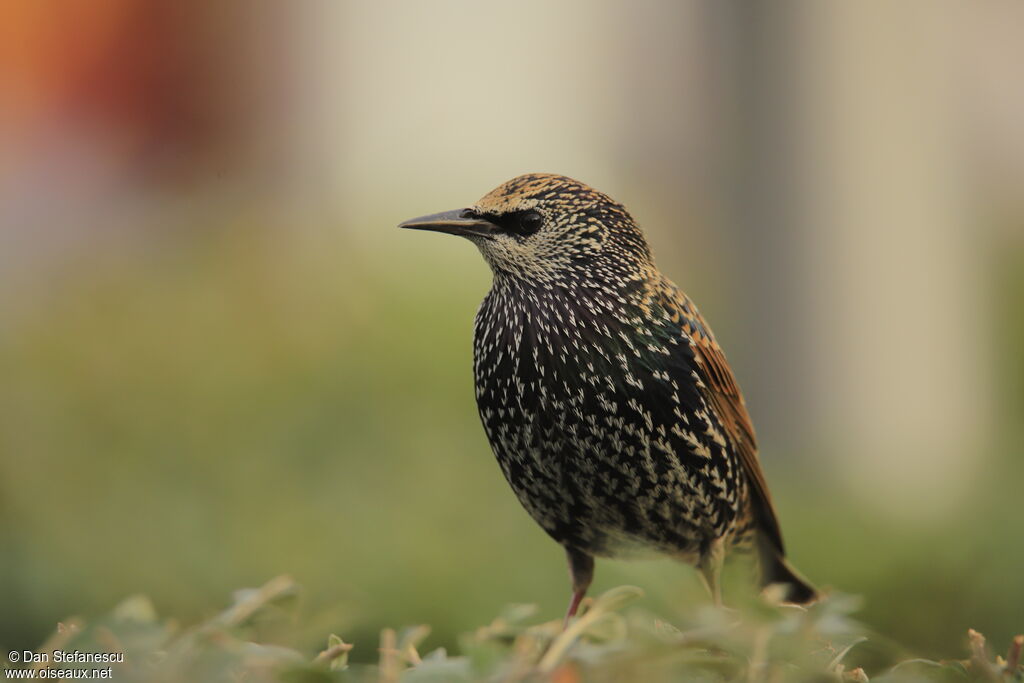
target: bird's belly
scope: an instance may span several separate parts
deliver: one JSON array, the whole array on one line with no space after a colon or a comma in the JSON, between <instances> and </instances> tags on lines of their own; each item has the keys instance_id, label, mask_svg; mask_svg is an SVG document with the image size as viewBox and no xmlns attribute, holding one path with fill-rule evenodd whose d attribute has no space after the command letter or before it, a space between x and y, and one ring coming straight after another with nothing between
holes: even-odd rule
<instances>
[{"instance_id":1,"label":"bird's belly","mask_svg":"<svg viewBox=\"0 0 1024 683\"><path fill-rule=\"evenodd\" d=\"M476 344L475 373L479 411L489 441L508 482L527 511L556 541L601 557L658 553L687 557L714 539L729 535L736 524L746 491L738 482L727 445L713 443L710 426L692 411L703 406L669 375L631 364L627 370L604 365L597 354L571 362L539 345L513 344L519 353L492 355L497 345L485 337ZM622 371L622 382L614 380L607 374Z\"/></svg>"},{"instance_id":2,"label":"bird's belly","mask_svg":"<svg viewBox=\"0 0 1024 683\"><path fill-rule=\"evenodd\" d=\"M528 438L518 440L520 448L495 448L496 455L508 480L521 503L538 524L557 541L597 556L614 557L638 557L668 554L683 557L695 554L705 542L722 534L722 507L698 480L679 470L652 468L650 453L635 449L587 448L565 434L549 433L543 441Z\"/></svg>"}]
</instances>

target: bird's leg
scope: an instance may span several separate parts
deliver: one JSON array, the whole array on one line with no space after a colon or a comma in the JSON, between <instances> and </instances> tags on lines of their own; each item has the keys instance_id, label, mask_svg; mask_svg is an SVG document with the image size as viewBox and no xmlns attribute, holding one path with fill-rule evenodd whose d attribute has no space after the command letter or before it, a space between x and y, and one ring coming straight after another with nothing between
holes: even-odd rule
<instances>
[{"instance_id":1,"label":"bird's leg","mask_svg":"<svg viewBox=\"0 0 1024 683\"><path fill-rule=\"evenodd\" d=\"M566 552L569 566L569 572L572 584L573 594L563 624L563 630L567 627L571 618L575 616L580 604L590 585L593 577L594 563L593 557L581 551L571 548L566 548Z\"/></svg>"},{"instance_id":2,"label":"bird's leg","mask_svg":"<svg viewBox=\"0 0 1024 683\"><path fill-rule=\"evenodd\" d=\"M716 538L710 543L697 564L699 574L711 596L716 607L722 607L720 576L725 556L724 539Z\"/></svg>"}]
</instances>

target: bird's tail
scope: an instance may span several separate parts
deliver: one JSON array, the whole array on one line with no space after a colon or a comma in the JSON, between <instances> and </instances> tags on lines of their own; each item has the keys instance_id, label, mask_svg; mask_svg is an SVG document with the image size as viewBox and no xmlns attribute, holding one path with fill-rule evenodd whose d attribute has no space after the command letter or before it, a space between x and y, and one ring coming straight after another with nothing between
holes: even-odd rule
<instances>
[{"instance_id":1,"label":"bird's tail","mask_svg":"<svg viewBox=\"0 0 1024 683\"><path fill-rule=\"evenodd\" d=\"M759 545L759 554L762 585L766 587L773 584L782 584L786 586L785 601L801 605L815 602L820 596L816 588L793 567L789 563L780 552L765 541L761 541Z\"/></svg>"}]
</instances>

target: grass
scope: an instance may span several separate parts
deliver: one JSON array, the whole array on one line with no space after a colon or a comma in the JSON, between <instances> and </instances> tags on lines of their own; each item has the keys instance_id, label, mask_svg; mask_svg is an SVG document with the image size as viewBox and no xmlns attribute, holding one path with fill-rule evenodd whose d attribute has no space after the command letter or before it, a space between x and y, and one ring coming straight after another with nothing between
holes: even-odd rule
<instances>
[{"instance_id":1,"label":"grass","mask_svg":"<svg viewBox=\"0 0 1024 683\"><path fill-rule=\"evenodd\" d=\"M1012 639L1005 657L994 654L982 634L966 629L963 650L941 661L915 658L881 636L871 633L851 616L859 602L849 596L831 596L808 609L779 604L771 595L747 599L727 610L698 604L675 625L632 604L643 592L632 586L619 586L587 601L581 615L564 632L559 621L538 621L534 605L513 605L485 625L461 636L458 654L430 647L430 627L422 625L382 631L378 643L347 643L342 636L325 633L323 650L307 652L283 645L300 621L300 590L292 579L281 575L257 589L238 591L230 607L201 623L184 627L172 619L158 617L151 601L138 595L124 601L105 617L88 623L76 617L63 622L37 652L68 651L124 653L124 662L112 664L113 681L244 681L252 683L483 681L703 681L1024 681L1021 657L1024 635ZM349 663L350 654L361 649L373 651L377 663ZM23 670L65 668L73 665L37 663ZM106 665L80 664L81 669ZM8 674L18 671L8 663Z\"/></svg>"}]
</instances>

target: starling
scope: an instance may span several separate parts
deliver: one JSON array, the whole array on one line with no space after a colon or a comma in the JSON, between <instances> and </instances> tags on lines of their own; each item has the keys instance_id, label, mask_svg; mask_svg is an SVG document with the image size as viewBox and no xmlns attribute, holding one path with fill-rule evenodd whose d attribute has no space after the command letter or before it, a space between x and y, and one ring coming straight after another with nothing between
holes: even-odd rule
<instances>
[{"instance_id":1,"label":"starling","mask_svg":"<svg viewBox=\"0 0 1024 683\"><path fill-rule=\"evenodd\" d=\"M717 605L721 602L719 575L726 551L746 550L755 552L762 584L784 583L786 600L804 604L815 599L817 591L786 562L780 529L758 458L754 431L742 394L719 344L692 301L656 268L644 234L622 204L578 181L553 174L525 174L500 185L471 207L410 219L399 226L465 236L477 246L493 272L493 284L476 314L474 330L474 381L480 417L497 461L524 509L567 553L573 592L565 622L574 616L593 576L594 558L662 554L695 565Z\"/></svg>"}]
</instances>

